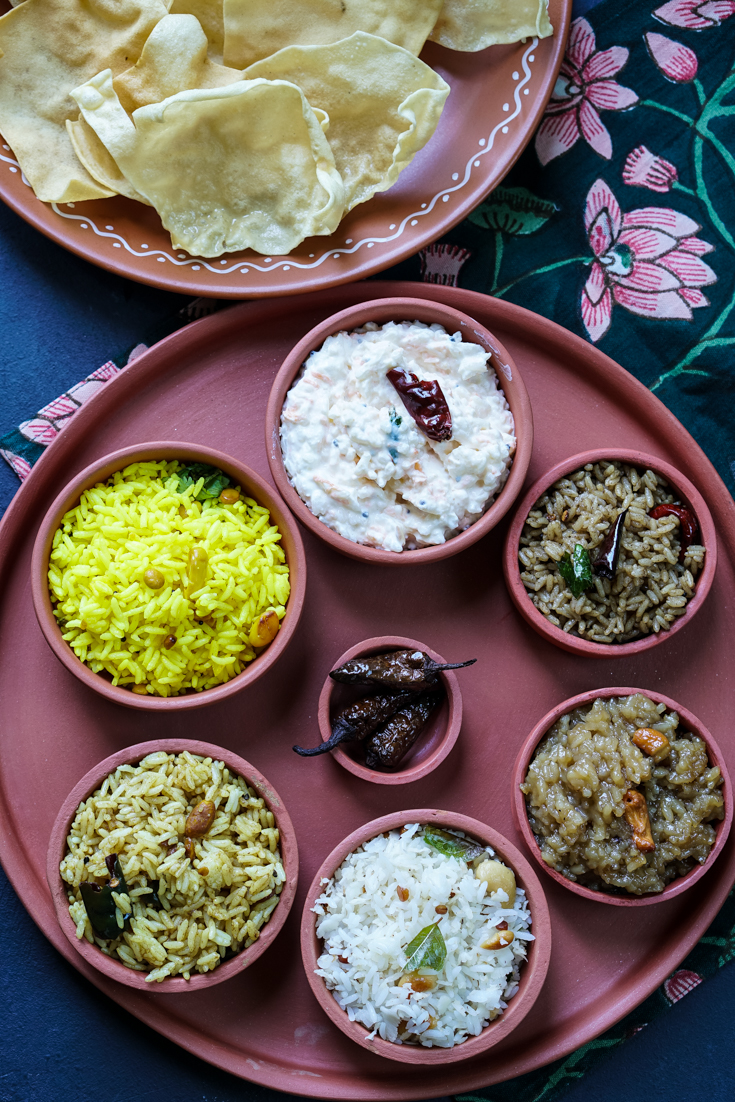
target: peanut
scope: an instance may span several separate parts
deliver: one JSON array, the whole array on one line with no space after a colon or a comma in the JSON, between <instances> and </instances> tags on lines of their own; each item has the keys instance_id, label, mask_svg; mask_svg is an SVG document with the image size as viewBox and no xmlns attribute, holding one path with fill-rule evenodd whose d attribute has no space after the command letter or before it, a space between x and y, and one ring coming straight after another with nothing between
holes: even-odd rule
<instances>
[{"instance_id":1,"label":"peanut","mask_svg":"<svg viewBox=\"0 0 735 1102\"><path fill-rule=\"evenodd\" d=\"M147 587L153 590L157 590L162 588L165 582L164 576L158 569L151 567L146 570L143 575L144 581Z\"/></svg>"},{"instance_id":2,"label":"peanut","mask_svg":"<svg viewBox=\"0 0 735 1102\"><path fill-rule=\"evenodd\" d=\"M222 489L219 498L219 502L226 504L234 504L240 499L240 493L239 489L233 487Z\"/></svg>"},{"instance_id":3,"label":"peanut","mask_svg":"<svg viewBox=\"0 0 735 1102\"><path fill-rule=\"evenodd\" d=\"M397 895L401 902L406 902L409 898L409 891L401 886L397 886Z\"/></svg>"},{"instance_id":4,"label":"peanut","mask_svg":"<svg viewBox=\"0 0 735 1102\"><path fill-rule=\"evenodd\" d=\"M446 914L448 911L448 907L444 905L438 905L434 907L436 913L442 915Z\"/></svg>"},{"instance_id":5,"label":"peanut","mask_svg":"<svg viewBox=\"0 0 735 1102\"><path fill-rule=\"evenodd\" d=\"M655 846L651 831L649 814L645 797L639 792L635 790L628 790L623 798L624 808L624 816L632 832L634 844L639 851L645 853L654 852Z\"/></svg>"},{"instance_id":6,"label":"peanut","mask_svg":"<svg viewBox=\"0 0 735 1102\"><path fill-rule=\"evenodd\" d=\"M249 634L249 640L253 647L260 648L267 646L275 637L279 629L280 625L277 613L273 610L269 610L254 621Z\"/></svg>"},{"instance_id":7,"label":"peanut","mask_svg":"<svg viewBox=\"0 0 735 1102\"><path fill-rule=\"evenodd\" d=\"M209 800L205 800L199 802L188 815L185 826L185 833L188 838L201 837L207 833L211 826L215 818L216 810L214 803Z\"/></svg>"},{"instance_id":8,"label":"peanut","mask_svg":"<svg viewBox=\"0 0 735 1102\"><path fill-rule=\"evenodd\" d=\"M660 732L650 728L640 728L635 731L631 737L633 742L637 747L653 757L657 762L668 755L670 747L669 741L666 735Z\"/></svg>"},{"instance_id":9,"label":"peanut","mask_svg":"<svg viewBox=\"0 0 735 1102\"><path fill-rule=\"evenodd\" d=\"M507 902L502 903L503 909L510 909L514 906L516 893L516 883L515 876L512 870L499 861L487 858L482 860L475 870L476 879L484 880L487 886L485 891L488 896L494 892L500 890L504 891L508 896Z\"/></svg>"},{"instance_id":10,"label":"peanut","mask_svg":"<svg viewBox=\"0 0 735 1102\"><path fill-rule=\"evenodd\" d=\"M208 566L208 554L205 548L198 546L193 546L189 552L187 573L189 582L188 591L189 596L203 587L207 578Z\"/></svg>"},{"instance_id":11,"label":"peanut","mask_svg":"<svg viewBox=\"0 0 735 1102\"><path fill-rule=\"evenodd\" d=\"M397 982L397 986L401 986L410 985L413 991L418 993L433 990L437 984L437 977L433 975L420 975L414 972L404 973Z\"/></svg>"},{"instance_id":12,"label":"peanut","mask_svg":"<svg viewBox=\"0 0 735 1102\"><path fill-rule=\"evenodd\" d=\"M511 930L496 929L488 938L486 941L481 944L481 948L491 951L506 947L511 944L514 939L514 934Z\"/></svg>"}]
</instances>

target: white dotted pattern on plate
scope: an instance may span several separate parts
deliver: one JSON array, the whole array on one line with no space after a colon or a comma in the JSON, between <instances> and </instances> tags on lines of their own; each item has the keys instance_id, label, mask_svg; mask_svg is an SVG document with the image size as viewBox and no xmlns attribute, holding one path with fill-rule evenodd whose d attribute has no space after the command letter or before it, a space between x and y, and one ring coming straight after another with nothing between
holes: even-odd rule
<instances>
[{"instance_id":1,"label":"white dotted pattern on plate","mask_svg":"<svg viewBox=\"0 0 735 1102\"><path fill-rule=\"evenodd\" d=\"M539 41L534 37L525 50L521 60L523 75L518 72L511 74L516 85L513 96L514 108L511 113L509 104L503 104L504 118L493 129L489 136L478 140L478 152L474 153L466 163L463 174L453 173L451 179L457 182L436 194L429 203L421 203L421 209L408 214L399 225L391 224L389 228L391 232L388 236L367 238L354 242L350 239L345 243L351 247L336 249L333 243L320 255L310 254L313 259L310 263L298 261L292 257L285 257L277 262L269 258L263 263L249 260L233 262L228 268L226 260L220 260L217 267L205 259L173 254L163 250L152 250L146 245L141 245L142 251L137 251L108 224L101 228L91 218L70 213L74 203L64 204L68 208L62 211L56 203L51 204L52 208L60 217L77 222L81 230L94 232L99 237L112 239L113 248L125 248L131 255L155 259L160 263L169 262L177 267L189 267L193 271L200 271L202 267L216 275L230 275L236 272L247 275L249 271L268 272L280 267L285 273L293 269L314 270L329 260L339 260L341 256L355 253L363 247L371 248L394 241L402 235L407 227L416 227L418 219L431 213L439 202L448 203L453 194L462 190L471 179L472 169L481 166L480 158L491 152L497 133L508 134L508 123L520 116L522 110L521 95L528 95L531 76L530 64L535 60L533 52ZM0 154L0 161L7 163L11 172L18 172L18 162ZM23 182L29 184L23 174Z\"/></svg>"}]
</instances>

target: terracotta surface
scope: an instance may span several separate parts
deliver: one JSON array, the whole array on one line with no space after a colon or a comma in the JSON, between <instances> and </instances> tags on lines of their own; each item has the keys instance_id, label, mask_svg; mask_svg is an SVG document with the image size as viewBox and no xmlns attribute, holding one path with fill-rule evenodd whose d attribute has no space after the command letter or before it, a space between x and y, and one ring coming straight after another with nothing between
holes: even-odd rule
<instances>
[{"instance_id":1,"label":"terracotta surface","mask_svg":"<svg viewBox=\"0 0 735 1102\"><path fill-rule=\"evenodd\" d=\"M439 675L446 694L441 706L431 717L425 730L394 771L388 772L370 768L365 764L363 742L345 743L330 752L337 762L354 775L372 783L394 785L410 783L428 775L447 757L457 740L462 723L462 697L456 671L446 671ZM327 675L319 698L318 719L323 743L331 737L331 720L343 707L371 693L370 688L340 684ZM464 659L446 659L425 644L413 639L397 636L383 636L365 640L352 647L335 660L331 668L335 669L356 657L374 655L397 649L422 650L439 663Z\"/></svg>"},{"instance_id":2,"label":"terracotta surface","mask_svg":"<svg viewBox=\"0 0 735 1102\"><path fill-rule=\"evenodd\" d=\"M517 848L495 830L473 818L457 813L433 809L420 809L393 813L366 824L343 840L326 859L316 874L307 894L302 914L301 933L302 960L311 989L325 1013L351 1040L379 1057L410 1065L435 1068L477 1057L503 1041L525 1018L538 998L547 975L552 947L552 935L549 911L542 886L530 864ZM358 1022L351 1022L315 970L323 944L316 934L316 916L311 909L323 890L322 879L331 877L349 854L380 833L396 829L407 823L434 824L444 829L460 830L494 849L497 857L515 871L517 885L525 890L532 918L531 930L536 940L529 943L528 959L521 967L519 989L500 1018L488 1025L479 1035L449 1049L444 1048L394 1044L379 1037L367 1038L368 1029Z\"/></svg>"},{"instance_id":3,"label":"terracotta surface","mask_svg":"<svg viewBox=\"0 0 735 1102\"><path fill-rule=\"evenodd\" d=\"M703 604L711 588L717 565L717 541L715 524L705 501L696 486L673 465L660 458L636 449L614 447L589 450L567 458L556 464L542 475L527 492L515 510L506 539L503 556L503 571L511 598L519 612L535 631L557 646L574 654L590 657L618 658L643 652L665 642L687 626ZM571 634L552 624L533 603L521 580L518 556L519 543L526 517L540 496L559 479L591 463L610 459L616 460L644 469L649 467L666 479L681 501L695 513L701 531L696 540L705 546L706 552L703 569L696 580L695 596L687 603L685 613L676 619L668 631L650 634L623 644L602 644Z\"/></svg>"},{"instance_id":4,"label":"terracotta surface","mask_svg":"<svg viewBox=\"0 0 735 1102\"><path fill-rule=\"evenodd\" d=\"M0 533L0 853L5 869L39 927L80 973L135 1015L202 1058L258 1083L323 1099L406 1100L463 1092L515 1076L562 1056L612 1025L660 984L704 933L735 880L734 835L694 891L649 908L595 907L551 881L546 888L555 942L547 982L527 1019L489 1054L437 1071L380 1060L353 1043L325 1018L310 990L300 962L298 916L308 885L325 858L346 835L371 819L408 806L441 807L483 820L524 849L511 813L510 785L518 750L536 722L561 700L594 687L633 683L676 696L709 727L732 773L735 749L730 733L735 697L732 639L735 635L735 505L702 450L658 399L595 347L517 306L452 288L388 282L346 287L289 301L243 305L194 323L152 348L101 389L43 455L7 510ZM262 425L271 384L285 355L317 322L345 306L380 295L434 297L473 315L503 341L521 370L538 417L528 483L572 451L594 447L635 447L673 463L702 489L716 524L720 555L710 598L690 626L655 649L628 658L579 660L540 638L514 610L502 578L502 546L506 522L459 556L407 572L355 563L305 532L309 580L302 619L284 656L248 692L203 710L163 715L125 710L87 689L54 658L35 621L30 594L30 558L37 527L60 487L89 463L119 447L164 436L221 448L267 476ZM277 788L293 821L299 843L302 887L274 951L226 984L181 998L132 990L110 981L82 960L59 930L45 876L47 843L58 809L80 776L102 758L140 740L186 736L210 738L254 763ZM477 656L481 661L462 672L463 730L443 765L407 790L360 783L328 756L306 764L290 748L318 743L317 699L334 657L357 641L390 632L417 638L446 656Z\"/></svg>"},{"instance_id":5,"label":"terracotta surface","mask_svg":"<svg viewBox=\"0 0 735 1102\"><path fill-rule=\"evenodd\" d=\"M167 712L199 708L234 695L259 679L282 655L295 632L303 607L306 583L306 564L300 532L293 518L271 486L245 464L215 449L193 444L163 441L119 449L100 460L96 460L72 479L51 504L40 526L35 543L31 568L31 584L34 608L39 625L49 645L58 659L87 686L115 703L137 709ZM78 658L64 639L53 612L47 580L49 555L54 536L65 513L77 504L82 492L132 463L151 459L166 460L176 459L206 462L227 472L246 493L268 509L282 536L281 542L289 568L291 589L284 618L275 640L237 676L222 684L201 692L166 698L149 695L138 695L94 672Z\"/></svg>"},{"instance_id":6,"label":"terracotta surface","mask_svg":"<svg viewBox=\"0 0 735 1102\"><path fill-rule=\"evenodd\" d=\"M266 445L271 474L284 501L301 522L315 534L338 551L362 562L394 566L412 566L434 562L453 556L475 543L496 526L511 507L521 491L531 457L533 442L533 413L521 373L510 355L497 338L475 319L463 312L439 302L415 298L382 298L358 304L329 317L316 326L289 352L275 380L268 403L265 423ZM281 411L287 394L311 352L321 347L327 337L345 330L351 331L369 322L381 323L406 320L442 324L449 333L460 332L464 341L477 344L491 354L491 362L515 421L516 449L507 480L494 501L484 514L468 528L442 544L398 552L358 544L338 534L315 516L297 493L285 469L280 444Z\"/></svg>"},{"instance_id":7,"label":"terracotta surface","mask_svg":"<svg viewBox=\"0 0 735 1102\"><path fill-rule=\"evenodd\" d=\"M733 820L732 785L724 755L708 730L688 709L660 692L628 687L614 687L587 691L560 703L539 721L521 748L513 775L512 802L515 823L538 866L557 883L586 900L631 908L662 903L686 891L706 874L726 843ZM525 798L520 789L538 744L554 723L567 713L601 698L628 696L637 693L641 693L679 713L681 721L679 731L695 734L703 739L707 748L710 764L718 766L723 777L722 793L724 798L725 818L720 821L711 821L716 833L716 839L705 864L696 866L685 875L669 883L661 893L641 896L607 894L603 891L594 891L570 880L544 862L527 816Z\"/></svg>"},{"instance_id":8,"label":"terracotta surface","mask_svg":"<svg viewBox=\"0 0 735 1102\"><path fill-rule=\"evenodd\" d=\"M298 849L294 827L282 801L267 779L252 765L231 751L207 742L184 739L157 739L120 750L97 764L76 784L63 803L52 828L48 847L46 876L59 925L69 942L84 961L112 980L138 990L152 993L179 994L205 990L233 977L251 966L270 946L284 925L295 898L299 870ZM180 754L184 751L224 762L233 773L243 777L273 813L280 833L280 848L286 879L277 905L270 920L264 925L257 941L209 973L193 974L188 981L183 978L166 978L160 983L146 983L146 974L128 968L120 961L107 956L85 939L77 939L75 926L69 914L67 888L59 873L59 864L67 852L66 839L79 804L94 792L108 775L124 764L136 764L150 753L161 752Z\"/></svg>"},{"instance_id":9,"label":"terracotta surface","mask_svg":"<svg viewBox=\"0 0 735 1102\"><path fill-rule=\"evenodd\" d=\"M172 248L171 240L153 209L123 197L73 204L50 205L39 202L23 179L10 147L0 139L0 199L52 240L106 269L150 285L185 294L237 299L288 294L336 286L385 269L434 241L469 213L505 176L533 134L554 85L562 59L571 16L572 0L550 0L549 11L556 32L552 38L490 48L478 53L459 53L428 42L420 56L449 82L451 91L436 133L392 188L350 212L331 236L310 238L287 256L264 257L250 250L206 260ZM0 0L0 14L9 9L8 0Z\"/></svg>"}]
</instances>

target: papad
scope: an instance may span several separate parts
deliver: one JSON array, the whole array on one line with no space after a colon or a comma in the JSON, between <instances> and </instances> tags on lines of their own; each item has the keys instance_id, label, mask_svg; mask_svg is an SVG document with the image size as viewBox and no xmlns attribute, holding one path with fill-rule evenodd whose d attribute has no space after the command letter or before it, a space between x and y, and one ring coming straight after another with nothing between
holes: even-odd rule
<instances>
[{"instance_id":1,"label":"papad","mask_svg":"<svg viewBox=\"0 0 735 1102\"><path fill-rule=\"evenodd\" d=\"M119 102L109 69L73 92L83 114L132 185L156 208L175 246L208 258L247 248L276 255L286 254L308 236L330 234L336 229L344 209L344 187L320 121L297 86L281 81L241 81L223 88L184 91L160 103L139 108L130 119Z\"/></svg>"},{"instance_id":2,"label":"papad","mask_svg":"<svg viewBox=\"0 0 735 1102\"><path fill-rule=\"evenodd\" d=\"M174 0L169 9L171 14L190 14L195 16L200 23L207 37L209 44L209 56L214 61L222 62L224 41L223 0Z\"/></svg>"},{"instance_id":3,"label":"papad","mask_svg":"<svg viewBox=\"0 0 735 1102\"><path fill-rule=\"evenodd\" d=\"M442 0L224 0L224 61L226 65L243 68L286 47L294 45L326 45L346 38L356 31L362 31L382 37L418 55L435 23L442 5Z\"/></svg>"},{"instance_id":4,"label":"papad","mask_svg":"<svg viewBox=\"0 0 735 1102\"><path fill-rule=\"evenodd\" d=\"M207 56L208 40L199 22L192 14L166 15L154 28L144 45L140 56L135 65L113 79L113 85L125 110L130 114L139 107L158 102L187 89L221 87L242 79L241 71L229 68L211 61Z\"/></svg>"},{"instance_id":5,"label":"papad","mask_svg":"<svg viewBox=\"0 0 735 1102\"><path fill-rule=\"evenodd\" d=\"M249 67L243 74L246 79L288 80L300 87L311 105L324 111L329 119L327 137L346 188L346 211L389 188L401 172L434 133L450 88L441 76L407 50L365 32L356 32L347 39L325 46L291 46Z\"/></svg>"},{"instance_id":6,"label":"papad","mask_svg":"<svg viewBox=\"0 0 735 1102\"><path fill-rule=\"evenodd\" d=\"M469 52L475 52L493 45L514 43L528 37L547 37L554 32L548 16L547 0L445 0L435 27L429 36L431 40L453 50Z\"/></svg>"},{"instance_id":7,"label":"papad","mask_svg":"<svg viewBox=\"0 0 735 1102\"><path fill-rule=\"evenodd\" d=\"M0 114L0 130L18 160L38 199L49 202L72 202L109 196L110 192L95 181L77 159L66 129L66 121L77 117L78 109L68 92L107 66L117 75L136 61L151 30L168 12L162 0L27 0L0 18Z\"/></svg>"}]
</instances>

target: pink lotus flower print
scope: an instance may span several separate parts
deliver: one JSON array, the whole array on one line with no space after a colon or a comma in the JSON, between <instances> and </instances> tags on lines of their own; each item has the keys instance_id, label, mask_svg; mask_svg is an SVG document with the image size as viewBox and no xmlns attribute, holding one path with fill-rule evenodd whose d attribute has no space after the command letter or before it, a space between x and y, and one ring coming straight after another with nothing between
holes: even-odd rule
<instances>
[{"instance_id":1,"label":"pink lotus flower print","mask_svg":"<svg viewBox=\"0 0 735 1102\"><path fill-rule=\"evenodd\" d=\"M654 11L653 15L661 21L670 25L692 30L700 30L719 25L735 13L735 0L687 0L672 0Z\"/></svg>"},{"instance_id":2,"label":"pink lotus flower print","mask_svg":"<svg viewBox=\"0 0 735 1102\"><path fill-rule=\"evenodd\" d=\"M652 207L638 209L622 214L618 201L606 183L599 178L587 194L584 218L589 243L595 258L582 293L581 308L583 321L592 342L598 342L611 326L613 304L618 304L634 314L651 318L692 320L692 310L710 304L700 288L716 281L717 277L711 268L701 260L701 255L711 251L713 247L696 236L701 226L685 215L670 208Z\"/></svg>"},{"instance_id":3,"label":"pink lotus flower print","mask_svg":"<svg viewBox=\"0 0 735 1102\"><path fill-rule=\"evenodd\" d=\"M612 79L626 64L629 54L628 48L614 46L604 51L597 51L594 31L586 19L578 18L572 24L566 55L543 120L537 132L535 146L540 162L545 165L554 158L569 151L581 137L602 157L610 159L612 152L611 138L599 115L600 110L620 111L633 107L638 101L637 93Z\"/></svg>"},{"instance_id":4,"label":"pink lotus flower print","mask_svg":"<svg viewBox=\"0 0 735 1102\"><path fill-rule=\"evenodd\" d=\"M694 51L680 43L665 36L652 32L644 34L644 41L654 62L663 74L670 80L677 83L686 83L692 81L696 77L698 69L698 59Z\"/></svg>"},{"instance_id":5,"label":"pink lotus flower print","mask_svg":"<svg viewBox=\"0 0 735 1102\"><path fill-rule=\"evenodd\" d=\"M622 173L625 184L632 186L641 186L660 193L668 192L671 188L672 184L678 180L678 171L674 165L662 158L654 154L645 146L640 146L631 152L626 159Z\"/></svg>"}]
</instances>

